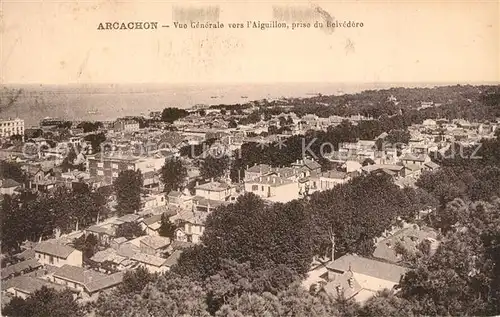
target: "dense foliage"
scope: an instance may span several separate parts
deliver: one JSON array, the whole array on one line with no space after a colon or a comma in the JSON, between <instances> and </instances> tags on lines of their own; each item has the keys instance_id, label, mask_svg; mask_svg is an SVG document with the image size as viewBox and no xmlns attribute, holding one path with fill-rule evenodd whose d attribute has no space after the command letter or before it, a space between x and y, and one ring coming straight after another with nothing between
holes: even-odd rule
<instances>
[{"instance_id":1,"label":"dense foliage","mask_svg":"<svg viewBox=\"0 0 500 317\"><path fill-rule=\"evenodd\" d=\"M141 204L141 191L143 184L143 180L142 175L140 171L127 170L119 173L118 177L114 180L113 185L116 194L117 200L117 205L116 209L119 215L129 214L140 210Z\"/></svg>"},{"instance_id":2,"label":"dense foliage","mask_svg":"<svg viewBox=\"0 0 500 317\"><path fill-rule=\"evenodd\" d=\"M187 170L185 166L181 160L174 158L170 158L172 159L167 159L161 169L161 179L164 185L164 192L168 193L173 190L182 189L185 185L187 174Z\"/></svg>"}]
</instances>

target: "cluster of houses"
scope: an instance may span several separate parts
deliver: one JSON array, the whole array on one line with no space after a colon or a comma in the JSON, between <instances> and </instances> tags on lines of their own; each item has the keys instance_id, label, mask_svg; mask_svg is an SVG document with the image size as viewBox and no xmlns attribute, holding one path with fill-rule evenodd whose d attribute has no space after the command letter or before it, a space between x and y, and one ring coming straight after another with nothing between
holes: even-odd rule
<instances>
[{"instance_id":1,"label":"cluster of houses","mask_svg":"<svg viewBox=\"0 0 500 317\"><path fill-rule=\"evenodd\" d=\"M194 186L194 192L176 190L164 194L160 173L166 157L179 157L179 150L186 145L198 145L207 139L216 136L230 149L236 149L246 142L271 142L312 129L323 129L347 119L354 123L367 119L361 116L320 118L313 114L299 118L291 112L273 116L271 120L229 128L228 117L213 109L206 109L207 115L192 114L173 123L176 131L164 130L163 123L143 129L134 118L124 118L105 124L107 152L93 153L89 143L83 139L88 134L76 129L72 130L65 140L57 143L82 149L72 163L84 166L83 171L75 170L63 171L60 167L64 153L56 147L27 158L17 144L2 152L2 159L9 159L20 163L28 178L26 185L10 179L0 179L0 194L13 195L23 187L34 191L47 192L58 186L75 186L84 182L93 188L110 186L123 170L140 170L144 180L144 192L141 196L141 209L137 213L103 220L89 227L50 240L24 244L22 253L15 255L11 264L2 269L2 291L5 296L17 296L25 298L43 286L59 289L70 289L80 300L95 300L100 293L108 291L121 284L125 272L141 266L153 274L169 271L176 263L185 248L201 242L207 216L217 207L232 203L242 194L251 192L270 202L285 202L304 197L315 191L328 190L357 176L369 173L384 173L390 175L399 186L411 186L422 172L435 170L440 167L431 160L431 153L446 151L452 143L474 144L483 138L492 137L499 124L470 123L463 121L424 120L423 124L410 127L410 143L399 147L381 147L376 140L360 140L356 142L340 144L337 150L326 157L338 168L326 171L311 157L305 157L288 166L274 167L263 164L247 166L241 183L233 184L229 179L207 180ZM395 286L406 269L401 264L401 246L414 253L422 243L429 243L429 250L434 250L437 234L428 229L409 226L396 228L379 239L373 257L346 255L338 259L316 260L310 273L318 290L355 298L362 301L378 290ZM92 234L99 240L99 250L89 259L84 259L83 254L72 246L74 239ZM116 235L117 228L128 223L138 224L144 232L144 236L128 239ZM288 120L288 134L261 136L270 126L283 124L283 118ZM198 181L200 173L193 160L186 159L188 170L186 182ZM161 223L166 217L176 226L173 236L168 238L160 235ZM49 143L46 138L34 137L29 141L38 146ZM62 122L44 120L43 129L48 130ZM5 135L11 136L12 126L0 123ZM23 122L14 124L15 129L25 126ZM387 134L383 134L376 139L384 140ZM250 108L243 111L254 111Z\"/></svg>"},{"instance_id":2,"label":"cluster of houses","mask_svg":"<svg viewBox=\"0 0 500 317\"><path fill-rule=\"evenodd\" d=\"M336 258L318 258L314 260L307 278L303 282L304 286L315 292L325 292L331 295L354 300L362 303L375 295L380 291L387 289L397 292L396 287L408 269L404 262L413 256L430 256L435 253L440 243L438 232L431 228L400 222L402 223L388 230L375 241L375 251L370 257L353 254L349 254Z\"/></svg>"}]
</instances>

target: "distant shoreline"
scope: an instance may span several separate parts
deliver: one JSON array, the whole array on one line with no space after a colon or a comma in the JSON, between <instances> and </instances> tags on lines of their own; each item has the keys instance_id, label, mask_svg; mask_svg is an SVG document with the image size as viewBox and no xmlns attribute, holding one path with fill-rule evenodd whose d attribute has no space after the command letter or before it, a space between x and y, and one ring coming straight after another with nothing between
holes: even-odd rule
<instances>
[{"instance_id":1,"label":"distant shoreline","mask_svg":"<svg viewBox=\"0 0 500 317\"><path fill-rule=\"evenodd\" d=\"M141 84L72 84L64 85L44 85L24 84L19 86L3 85L6 89L22 89L22 94L11 107L0 109L0 118L18 117L25 120L26 126L38 125L39 120L45 117L56 117L67 120L107 121L122 116L137 116L143 114L147 116L151 111L160 111L166 107L189 108L197 104L214 105L226 105L243 104L258 100L286 98L309 98L316 94L329 95L352 94L370 90L382 90L394 88L431 88L447 86L466 85L478 86L489 84L435 83L418 84L378 83L293 83L271 84L244 84L236 83L223 85L218 83L200 84Z\"/></svg>"}]
</instances>

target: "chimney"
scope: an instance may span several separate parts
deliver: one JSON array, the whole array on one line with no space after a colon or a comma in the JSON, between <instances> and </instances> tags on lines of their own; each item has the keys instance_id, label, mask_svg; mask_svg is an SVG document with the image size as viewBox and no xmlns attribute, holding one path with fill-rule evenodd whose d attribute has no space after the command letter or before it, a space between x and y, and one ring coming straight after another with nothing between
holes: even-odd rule
<instances>
[{"instance_id":1,"label":"chimney","mask_svg":"<svg viewBox=\"0 0 500 317\"><path fill-rule=\"evenodd\" d=\"M351 276L348 280L348 284L350 288L353 288L353 277Z\"/></svg>"},{"instance_id":2,"label":"chimney","mask_svg":"<svg viewBox=\"0 0 500 317\"><path fill-rule=\"evenodd\" d=\"M213 176L210 180L210 182L214 182L214 179Z\"/></svg>"},{"instance_id":3,"label":"chimney","mask_svg":"<svg viewBox=\"0 0 500 317\"><path fill-rule=\"evenodd\" d=\"M199 181L196 181L196 186L199 186Z\"/></svg>"}]
</instances>

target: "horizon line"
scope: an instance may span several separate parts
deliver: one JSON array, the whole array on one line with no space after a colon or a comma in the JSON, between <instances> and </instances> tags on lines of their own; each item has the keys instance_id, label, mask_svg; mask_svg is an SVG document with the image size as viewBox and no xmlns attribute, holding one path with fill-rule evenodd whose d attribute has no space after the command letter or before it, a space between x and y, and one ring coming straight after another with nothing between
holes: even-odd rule
<instances>
[{"instance_id":1,"label":"horizon line","mask_svg":"<svg viewBox=\"0 0 500 317\"><path fill-rule=\"evenodd\" d=\"M402 81L397 81L393 82L387 81L368 81L364 82L360 81L306 81L302 82L298 81L270 82L199 82L133 82L115 83L111 82L83 83L64 83L60 84L56 83L2 83L1 86L111 86L150 85L169 85L173 86L194 85L283 85L306 84L324 84L347 85L366 85L370 84L375 85L438 85L442 86L457 85L500 85L500 80L498 81L422 81L418 82Z\"/></svg>"}]
</instances>

